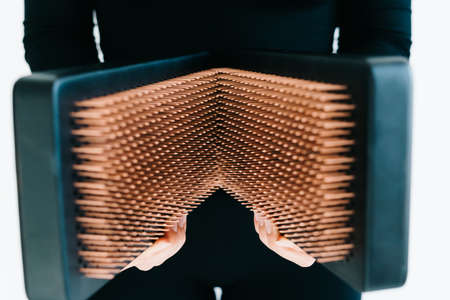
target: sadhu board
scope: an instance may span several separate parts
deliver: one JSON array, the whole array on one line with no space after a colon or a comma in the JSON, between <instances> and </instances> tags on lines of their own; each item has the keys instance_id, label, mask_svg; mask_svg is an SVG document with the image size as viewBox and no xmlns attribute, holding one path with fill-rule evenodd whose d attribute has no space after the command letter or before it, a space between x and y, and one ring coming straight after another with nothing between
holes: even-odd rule
<instances>
[{"instance_id":1,"label":"sadhu board","mask_svg":"<svg viewBox=\"0 0 450 300\"><path fill-rule=\"evenodd\" d=\"M183 78L209 70L216 70L214 81L220 85L220 93L229 93L221 98L232 102L220 102L222 106L231 108L220 115L231 126L222 131L225 136L236 127L234 122L238 119L247 124L236 116L241 108L233 104L242 89L231 76L246 76L253 86L253 92L270 98L271 94L260 90L272 90L273 85L289 81L281 92L301 93L289 90L291 81L298 83L304 80L317 86L330 84L331 94L346 101L335 103L351 106L341 121L352 123L351 127L331 129L350 131L352 144L334 144L332 148L345 146L344 156L350 158L343 174L349 177L343 190L332 195L346 195L334 200L348 200L345 205L339 206L344 213L331 215L344 221L330 224L342 226L346 234L340 247L329 250L311 250L330 271L357 290L364 291L400 286L406 281L407 263L410 156L410 113L411 99L409 66L405 59L397 57L327 57L265 52L244 51L226 53L206 52L193 55L130 65L114 66L102 65L37 73L19 80L14 87L14 116L21 230L26 289L30 299L85 299L105 284L107 277L115 272L93 273L85 265L91 262L80 237L80 227L89 233L98 234L98 228L85 223L86 212L80 216L80 208L87 206L86 198L80 198L80 191L92 196L92 187L98 188L98 183L92 183L92 174L83 169L73 169L81 161L74 149L80 146L78 139L92 139L91 132L80 134L77 124L77 103L97 99ZM225 180L230 191L238 200L245 197L254 186L241 188L235 181ZM263 127L255 129L238 143L247 145L249 140L264 139ZM324 232L315 228L303 230L299 237L309 237L311 232ZM264 211L264 206L248 201L249 209ZM254 84L262 76L267 76L266 87ZM223 181L209 183L211 189L224 185ZM232 159L230 167L243 165ZM266 177L269 192L275 190ZM96 218L89 206L86 211ZM265 152L263 147L250 148ZM252 178L257 185L259 176ZM207 101L199 103L210 107ZM268 170L272 164L263 164ZM158 91L150 89L152 95Z\"/></svg>"}]
</instances>

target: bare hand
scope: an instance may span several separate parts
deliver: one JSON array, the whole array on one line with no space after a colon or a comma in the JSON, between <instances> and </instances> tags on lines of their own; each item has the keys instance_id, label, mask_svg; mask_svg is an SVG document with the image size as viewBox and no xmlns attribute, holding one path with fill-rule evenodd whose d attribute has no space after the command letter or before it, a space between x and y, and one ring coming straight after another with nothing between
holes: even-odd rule
<instances>
[{"instance_id":1,"label":"bare hand","mask_svg":"<svg viewBox=\"0 0 450 300\"><path fill-rule=\"evenodd\" d=\"M124 268L123 267L122 271L134 266L143 271L147 271L156 266L160 265L177 252L179 251L185 242L186 238L186 226L187 220L186 215L183 215L174 226L167 231L164 236L158 239L153 245L148 248Z\"/></svg>"},{"instance_id":2,"label":"bare hand","mask_svg":"<svg viewBox=\"0 0 450 300\"><path fill-rule=\"evenodd\" d=\"M275 225L270 220L255 212L254 219L254 224L256 231L259 235L261 241L270 249L282 257L302 267L309 267L315 262L315 258L308 254L295 244L286 238L280 235Z\"/></svg>"}]
</instances>

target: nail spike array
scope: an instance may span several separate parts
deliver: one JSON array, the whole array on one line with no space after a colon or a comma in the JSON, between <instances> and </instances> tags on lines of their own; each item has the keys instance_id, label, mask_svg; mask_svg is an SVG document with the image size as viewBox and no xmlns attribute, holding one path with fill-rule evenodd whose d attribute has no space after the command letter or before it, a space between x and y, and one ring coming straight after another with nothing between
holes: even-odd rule
<instances>
[{"instance_id":1,"label":"nail spike array","mask_svg":"<svg viewBox=\"0 0 450 300\"><path fill-rule=\"evenodd\" d=\"M78 212L80 271L90 278L111 278L168 230L181 215L187 214L218 188L222 188L251 210L258 212L273 221L281 234L288 238L321 262L344 260L350 255L353 247L351 219L354 212L350 207L354 194L351 189L353 159L351 152L354 143L352 113L355 108L344 86L232 69L221 68L203 71L102 97L77 101L71 114L73 120L75 189Z\"/></svg>"}]
</instances>

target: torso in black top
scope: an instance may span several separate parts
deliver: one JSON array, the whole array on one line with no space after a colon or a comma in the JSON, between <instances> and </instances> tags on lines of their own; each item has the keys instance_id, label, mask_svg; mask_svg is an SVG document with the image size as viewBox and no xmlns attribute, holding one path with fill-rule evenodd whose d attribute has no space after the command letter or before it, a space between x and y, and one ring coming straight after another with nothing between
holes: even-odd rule
<instances>
[{"instance_id":1,"label":"torso in black top","mask_svg":"<svg viewBox=\"0 0 450 300\"><path fill-rule=\"evenodd\" d=\"M204 0L190 1L161 1L139 0L118 1L98 0L39 0L25 0L25 31L24 42L27 61L33 71L89 64L99 62L93 35L92 13L96 10L101 39L101 47L105 61L139 61L163 58L217 48L222 49L251 49L285 51L315 54L331 54L334 29L340 26L339 52L378 55L408 55L411 42L410 0L370 0L366 1L350 0L278 0L269 4L259 1L232 0L221 2L213 2Z\"/></svg>"}]
</instances>

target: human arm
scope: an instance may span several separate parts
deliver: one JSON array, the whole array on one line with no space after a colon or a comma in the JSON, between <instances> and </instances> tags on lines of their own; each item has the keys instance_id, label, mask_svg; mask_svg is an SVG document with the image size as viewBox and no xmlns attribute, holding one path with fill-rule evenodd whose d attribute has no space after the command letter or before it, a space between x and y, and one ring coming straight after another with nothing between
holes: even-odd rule
<instances>
[{"instance_id":1,"label":"human arm","mask_svg":"<svg viewBox=\"0 0 450 300\"><path fill-rule=\"evenodd\" d=\"M98 63L98 59L93 32L93 1L85 0L73 1L75 0L60 0L56 1L48 0L25 0L24 36L23 40L25 51L25 58L32 72L38 71Z\"/></svg>"},{"instance_id":2,"label":"human arm","mask_svg":"<svg viewBox=\"0 0 450 300\"><path fill-rule=\"evenodd\" d=\"M378 55L398 55L409 57L411 44L411 0L369 0L365 1L351 0L338 0L338 25L340 29L339 40L339 48L338 53L345 54Z\"/></svg>"}]
</instances>

